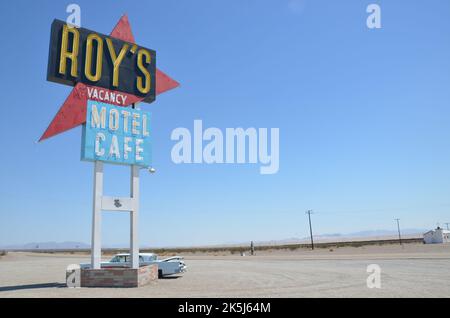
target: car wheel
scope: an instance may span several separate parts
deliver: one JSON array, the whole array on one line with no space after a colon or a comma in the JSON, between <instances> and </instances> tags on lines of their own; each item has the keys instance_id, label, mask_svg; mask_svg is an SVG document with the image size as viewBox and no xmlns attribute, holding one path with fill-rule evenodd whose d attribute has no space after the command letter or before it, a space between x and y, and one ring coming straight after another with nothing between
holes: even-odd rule
<instances>
[{"instance_id":1,"label":"car wheel","mask_svg":"<svg viewBox=\"0 0 450 318\"><path fill-rule=\"evenodd\" d=\"M158 271L158 278L162 278L163 276L162 271L160 268Z\"/></svg>"}]
</instances>

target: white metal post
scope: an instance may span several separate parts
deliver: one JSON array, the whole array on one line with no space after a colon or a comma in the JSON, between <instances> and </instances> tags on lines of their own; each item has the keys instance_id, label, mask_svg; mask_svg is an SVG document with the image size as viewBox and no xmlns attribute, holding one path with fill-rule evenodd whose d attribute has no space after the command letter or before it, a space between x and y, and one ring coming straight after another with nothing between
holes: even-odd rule
<instances>
[{"instance_id":1,"label":"white metal post","mask_svg":"<svg viewBox=\"0 0 450 318\"><path fill-rule=\"evenodd\" d=\"M101 221L102 205L103 183L103 163L100 161L95 161L94 166L94 178L93 201L93 209L92 230L91 253L91 268L96 269L100 269L101 257Z\"/></svg>"},{"instance_id":2,"label":"white metal post","mask_svg":"<svg viewBox=\"0 0 450 318\"><path fill-rule=\"evenodd\" d=\"M139 268L139 254L138 231L138 223L139 201L139 166L133 165L131 169L130 195L133 203L133 209L130 213L130 245L131 263L131 267L136 269Z\"/></svg>"}]
</instances>

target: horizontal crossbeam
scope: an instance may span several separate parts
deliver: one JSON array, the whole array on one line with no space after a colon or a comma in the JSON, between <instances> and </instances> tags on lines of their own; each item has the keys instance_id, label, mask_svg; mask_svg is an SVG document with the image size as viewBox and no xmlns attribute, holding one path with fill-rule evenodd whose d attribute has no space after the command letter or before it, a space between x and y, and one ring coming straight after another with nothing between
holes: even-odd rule
<instances>
[{"instance_id":1,"label":"horizontal crossbeam","mask_svg":"<svg viewBox=\"0 0 450 318\"><path fill-rule=\"evenodd\" d=\"M118 197L102 196L101 208L102 210L111 211L121 211L132 212L136 210L135 199L128 197Z\"/></svg>"}]
</instances>

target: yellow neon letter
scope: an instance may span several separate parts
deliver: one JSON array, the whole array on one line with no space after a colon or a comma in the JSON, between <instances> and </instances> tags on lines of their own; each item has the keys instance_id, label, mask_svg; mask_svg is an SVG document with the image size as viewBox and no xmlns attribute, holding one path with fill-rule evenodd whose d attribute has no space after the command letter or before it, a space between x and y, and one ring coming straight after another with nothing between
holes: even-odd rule
<instances>
[{"instance_id":1,"label":"yellow neon letter","mask_svg":"<svg viewBox=\"0 0 450 318\"><path fill-rule=\"evenodd\" d=\"M118 56L117 56L111 39L110 38L106 38L106 40L108 48L112 63L113 63L113 81L112 85L115 87L119 87L119 67L128 49L129 45L125 43L123 45Z\"/></svg>"},{"instance_id":2,"label":"yellow neon letter","mask_svg":"<svg viewBox=\"0 0 450 318\"><path fill-rule=\"evenodd\" d=\"M151 57L150 52L144 49L138 50L137 65L140 71L144 74L145 78L145 86L141 85L143 81L141 76L137 76L137 83L136 81L137 88L142 94L146 94L150 91L151 87L151 81L150 74L146 68L145 67L143 63L146 63L147 65L151 63ZM145 61L143 61L143 57L145 57Z\"/></svg>"},{"instance_id":3,"label":"yellow neon letter","mask_svg":"<svg viewBox=\"0 0 450 318\"><path fill-rule=\"evenodd\" d=\"M67 59L71 59L71 77L78 77L77 67L78 69L78 60L77 60L79 48L79 33L77 29L73 27L69 28L66 23L64 24L62 34L62 40L61 47L60 60L59 73L65 76L66 72ZM72 52L68 52L69 33L72 33L73 37L72 48Z\"/></svg>"},{"instance_id":4,"label":"yellow neon letter","mask_svg":"<svg viewBox=\"0 0 450 318\"><path fill-rule=\"evenodd\" d=\"M85 77L91 81L96 82L100 80L102 73L102 69L103 47L103 42L102 38L98 35L94 33L88 35L87 40L86 52L85 69ZM93 76L92 71L92 59L93 43L94 39L97 44L96 68L96 72Z\"/></svg>"}]
</instances>

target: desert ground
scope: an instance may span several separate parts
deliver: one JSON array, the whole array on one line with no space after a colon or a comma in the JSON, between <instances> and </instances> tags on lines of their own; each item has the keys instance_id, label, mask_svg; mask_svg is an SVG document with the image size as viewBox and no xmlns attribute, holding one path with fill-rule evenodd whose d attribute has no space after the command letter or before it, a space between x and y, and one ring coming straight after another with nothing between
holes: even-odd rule
<instances>
[{"instance_id":1,"label":"desert ground","mask_svg":"<svg viewBox=\"0 0 450 318\"><path fill-rule=\"evenodd\" d=\"M0 298L13 297L450 297L450 244L430 245L415 244L351 247L345 247L330 249L323 248L312 251L306 249L288 250L271 250L259 252L254 256L225 253L191 253L184 255L189 271L178 277L160 279L152 284L137 288L66 288L65 283L65 270L68 265L83 262L89 262L89 255L65 254L54 253L49 254L26 252L11 252L0 258ZM378 264L381 269L381 288L368 288L366 282L369 275L366 271L369 264ZM111 258L105 255L105 260Z\"/></svg>"}]
</instances>

